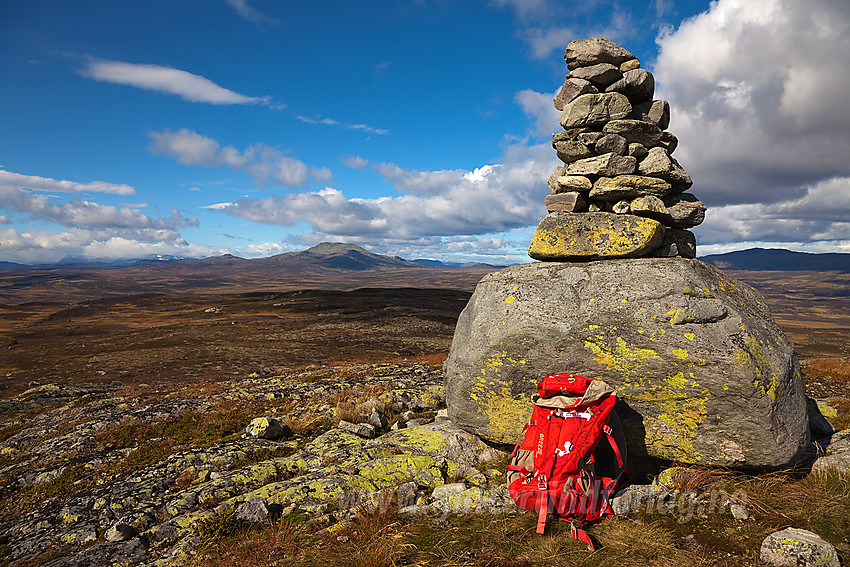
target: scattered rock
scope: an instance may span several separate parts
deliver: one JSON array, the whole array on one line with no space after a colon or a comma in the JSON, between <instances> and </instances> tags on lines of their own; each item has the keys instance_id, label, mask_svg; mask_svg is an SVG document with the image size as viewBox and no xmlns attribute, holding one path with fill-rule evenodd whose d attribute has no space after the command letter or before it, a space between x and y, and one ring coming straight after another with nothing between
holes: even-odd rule
<instances>
[{"instance_id":1,"label":"scattered rock","mask_svg":"<svg viewBox=\"0 0 850 567\"><path fill-rule=\"evenodd\" d=\"M761 560L772 565L794 567L839 567L840 563L835 548L811 531L790 527L768 535L761 546L760 553Z\"/></svg>"},{"instance_id":2,"label":"scattered rock","mask_svg":"<svg viewBox=\"0 0 850 567\"><path fill-rule=\"evenodd\" d=\"M252 523L264 523L270 520L272 515L269 509L267 501L263 498L252 498L241 503L236 507L235 516L237 519Z\"/></svg>"},{"instance_id":3,"label":"scattered rock","mask_svg":"<svg viewBox=\"0 0 850 567\"><path fill-rule=\"evenodd\" d=\"M136 535L136 530L132 527L124 523L119 522L110 527L105 533L104 538L109 542L119 542L128 540L132 538Z\"/></svg>"},{"instance_id":4,"label":"scattered rock","mask_svg":"<svg viewBox=\"0 0 850 567\"><path fill-rule=\"evenodd\" d=\"M385 414L376 408L373 407L368 419L368 423L377 429L385 428L389 425L388 420Z\"/></svg>"},{"instance_id":5,"label":"scattered rock","mask_svg":"<svg viewBox=\"0 0 850 567\"><path fill-rule=\"evenodd\" d=\"M373 425L366 423L352 423L345 420L341 420L338 425L338 429L366 438L375 438L375 428Z\"/></svg>"},{"instance_id":6,"label":"scattered rock","mask_svg":"<svg viewBox=\"0 0 850 567\"><path fill-rule=\"evenodd\" d=\"M252 420L245 429L247 435L261 439L276 440L280 439L287 434L288 428L280 424L276 419L268 417L260 417Z\"/></svg>"}]
</instances>

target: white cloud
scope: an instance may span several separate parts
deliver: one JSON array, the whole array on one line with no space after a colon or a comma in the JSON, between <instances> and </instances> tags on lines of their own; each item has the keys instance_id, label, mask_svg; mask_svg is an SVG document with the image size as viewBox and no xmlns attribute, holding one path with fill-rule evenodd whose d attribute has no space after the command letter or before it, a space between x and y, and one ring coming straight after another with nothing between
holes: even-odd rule
<instances>
[{"instance_id":1,"label":"white cloud","mask_svg":"<svg viewBox=\"0 0 850 567\"><path fill-rule=\"evenodd\" d=\"M515 94L515 99L527 116L533 120L534 128L533 132L535 136L545 138L551 138L555 131L560 130L559 122L560 114L554 107L553 99L556 93L540 93L530 89L525 89Z\"/></svg>"},{"instance_id":2,"label":"white cloud","mask_svg":"<svg viewBox=\"0 0 850 567\"><path fill-rule=\"evenodd\" d=\"M840 245L837 241L850 241L850 177L835 177L815 184L805 189L803 196L773 203L732 204L709 209L704 223L695 229L703 253L703 244L714 247L731 245L736 248L758 246L765 242L778 243L790 248L798 248L803 245L816 246L827 251L837 251L833 248Z\"/></svg>"},{"instance_id":3,"label":"white cloud","mask_svg":"<svg viewBox=\"0 0 850 567\"><path fill-rule=\"evenodd\" d=\"M850 114L846 108L846 94L850 89L850 33L850 5L844 0L719 0L712 2L708 11L683 22L678 28L663 34L657 39L660 50L654 71L658 83L657 96L669 99L672 112L671 129L681 140L676 155L695 180L693 192L710 205L782 202L797 199L806 193L804 188L833 177L850 175Z\"/></svg>"},{"instance_id":4,"label":"white cloud","mask_svg":"<svg viewBox=\"0 0 850 567\"><path fill-rule=\"evenodd\" d=\"M228 250L189 243L182 239L177 232L166 230L151 230L123 231L119 233L114 230L102 229L97 230L76 228L63 232L56 232L32 230L21 232L13 228L0 229L0 248L3 260L24 263L41 263L54 262L69 256L78 256L94 260L101 259L136 258L154 254L171 255L189 257L199 257L224 254Z\"/></svg>"},{"instance_id":5,"label":"white cloud","mask_svg":"<svg viewBox=\"0 0 850 567\"><path fill-rule=\"evenodd\" d=\"M152 142L149 148L152 153L166 155L185 165L196 165L206 167L214 167L223 165L250 175L259 187L272 184L290 187L304 187L311 181L326 182L332 178L329 168L311 168L298 159L286 155L278 149L262 143L256 143L241 151L231 146L221 148L218 141L184 128L175 132L168 129L158 132L149 132Z\"/></svg>"},{"instance_id":6,"label":"white cloud","mask_svg":"<svg viewBox=\"0 0 850 567\"><path fill-rule=\"evenodd\" d=\"M253 97L238 93L220 86L207 78L174 68L151 64L138 64L94 58L86 58L84 67L77 71L81 76L104 82L131 86L142 89L177 95L188 102L199 102L220 105L248 105L261 104L280 109L281 105L272 103L269 97Z\"/></svg>"},{"instance_id":7,"label":"white cloud","mask_svg":"<svg viewBox=\"0 0 850 567\"><path fill-rule=\"evenodd\" d=\"M134 188L128 185L96 181L84 183L16 173L0 168L0 191L7 191L25 188L38 191L44 191L64 193L78 193L87 192L106 193L120 195L130 195L135 193Z\"/></svg>"},{"instance_id":8,"label":"white cloud","mask_svg":"<svg viewBox=\"0 0 850 567\"><path fill-rule=\"evenodd\" d=\"M568 43L577 38L575 30L568 28L536 28L532 27L523 31L521 35L528 44L531 49L531 56L536 59L546 59L554 52L559 50L563 51Z\"/></svg>"},{"instance_id":9,"label":"white cloud","mask_svg":"<svg viewBox=\"0 0 850 567\"><path fill-rule=\"evenodd\" d=\"M343 123L333 119L319 116L315 118L311 118L303 115L296 115L296 119L302 122L317 125L325 125L338 126L350 130L357 130L379 135L384 135L389 133L389 130L381 128L376 128L360 123Z\"/></svg>"},{"instance_id":10,"label":"white cloud","mask_svg":"<svg viewBox=\"0 0 850 567\"><path fill-rule=\"evenodd\" d=\"M501 164L483 166L475 170L415 171L384 163L372 165L373 169L395 185L403 195L370 199L346 197L342 191L329 187L319 191L273 196L262 199L244 198L229 206L213 205L228 214L254 222L292 226L300 222L308 222L315 231L341 239L363 238L404 241L462 235L485 235L536 224L546 214L542 202L548 191L546 181L557 163L553 150L548 144L536 146L514 146L507 151Z\"/></svg>"},{"instance_id":11,"label":"white cloud","mask_svg":"<svg viewBox=\"0 0 850 567\"><path fill-rule=\"evenodd\" d=\"M169 230L197 225L197 219L184 217L175 210L171 212L171 216L163 218L152 218L142 213L139 207L118 207L100 204L87 200L76 199L60 204L53 203L50 196L36 194L18 187L0 185L0 208L27 214L30 220L40 220L65 226L86 227L100 227Z\"/></svg>"},{"instance_id":12,"label":"white cloud","mask_svg":"<svg viewBox=\"0 0 850 567\"><path fill-rule=\"evenodd\" d=\"M361 170L366 168L369 164L368 160L363 159L358 156L347 156L341 159L343 164L353 169L357 170Z\"/></svg>"},{"instance_id":13,"label":"white cloud","mask_svg":"<svg viewBox=\"0 0 850 567\"><path fill-rule=\"evenodd\" d=\"M235 10L239 16L247 21L260 25L264 24L273 25L277 25L281 22L276 18L269 17L264 14L255 8L249 5L246 0L225 0L229 6Z\"/></svg>"}]
</instances>

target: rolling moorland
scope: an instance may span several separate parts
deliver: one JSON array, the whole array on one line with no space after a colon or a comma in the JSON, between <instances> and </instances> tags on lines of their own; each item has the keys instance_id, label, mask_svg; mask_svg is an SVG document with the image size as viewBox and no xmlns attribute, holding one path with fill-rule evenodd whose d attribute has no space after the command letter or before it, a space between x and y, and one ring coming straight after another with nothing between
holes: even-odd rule
<instances>
[{"instance_id":1,"label":"rolling moorland","mask_svg":"<svg viewBox=\"0 0 850 567\"><path fill-rule=\"evenodd\" d=\"M27 549L0 535L0 565L70 565L105 535L103 522L90 528L92 537L77 537L82 520L64 521L72 496L82 497L182 451L217 448L236 442L251 416L287 414L293 445L314 437L351 412L379 392L389 393L410 374L436 377L449 348L456 320L480 277L497 268L483 265L451 267L375 255L350 245L321 245L307 251L258 260L229 257L105 266L75 263L38 266L0 265L0 466L21 476L28 466L42 476L22 484L7 478L0 487L0 526L32 524L32 542L60 542L52 549ZM758 546L766 533L788 525L811 528L835 544L846 560L850 551L850 485L846 478L804 479L772 473L766 477L737 477L728 472L692 470L678 482L684 490L726 481L750 491L754 521L729 525L722 517L687 523L648 513L601 523L594 535L608 548L592 560L559 528L542 540L533 539L533 522L522 517L497 520L443 516L440 524L406 520L385 511L368 517L367 528L343 527L330 538L323 525L294 514L260 529L217 516L203 524L190 563L216 565L294 564L537 565L556 555L579 564L701 564L758 565ZM702 258L761 291L803 363L808 396L828 400L836 410L835 426L850 426L850 268L849 255L813 255L757 250ZM98 416L93 442L31 465L38 449L87 426L104 400L115 400L122 407L165 408L183 400L195 410L149 417ZM267 395L271 377L290 377L304 384L349 384L315 400L298 404ZM236 467L283 455L281 447L260 446L247 449ZM146 562L175 544L151 527ZM183 469L176 470L167 493L195 485ZM431 419L440 405L409 405L419 418ZM192 414L191 434L162 424L178 425ZM154 515L168 516L168 505L159 505ZM305 408L312 407L321 417L304 417ZM387 409L388 418L397 419L402 411ZM233 391L241 392L242 400L234 405Z\"/></svg>"}]
</instances>

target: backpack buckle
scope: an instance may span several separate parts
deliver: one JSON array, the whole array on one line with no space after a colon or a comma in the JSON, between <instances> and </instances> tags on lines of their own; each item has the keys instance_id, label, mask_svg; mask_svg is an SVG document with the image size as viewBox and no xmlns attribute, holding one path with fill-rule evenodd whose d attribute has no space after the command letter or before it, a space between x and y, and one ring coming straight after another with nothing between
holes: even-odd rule
<instances>
[{"instance_id":1,"label":"backpack buckle","mask_svg":"<svg viewBox=\"0 0 850 567\"><path fill-rule=\"evenodd\" d=\"M538 489L542 491L544 490L548 490L548 486L546 476L544 475L539 475L537 479L538 481Z\"/></svg>"},{"instance_id":2,"label":"backpack buckle","mask_svg":"<svg viewBox=\"0 0 850 567\"><path fill-rule=\"evenodd\" d=\"M605 434L610 436L612 433L612 428L606 424L606 425L603 426L602 429Z\"/></svg>"}]
</instances>

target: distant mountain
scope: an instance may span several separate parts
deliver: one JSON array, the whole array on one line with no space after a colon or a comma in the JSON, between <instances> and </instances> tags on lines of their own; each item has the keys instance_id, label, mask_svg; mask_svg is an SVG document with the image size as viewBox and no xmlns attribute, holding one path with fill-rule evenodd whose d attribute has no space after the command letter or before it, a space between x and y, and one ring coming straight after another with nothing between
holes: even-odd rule
<instances>
[{"instance_id":1,"label":"distant mountain","mask_svg":"<svg viewBox=\"0 0 850 567\"><path fill-rule=\"evenodd\" d=\"M817 254L791 251L782 249L770 249L754 248L730 253L701 256L700 259L721 269L731 269L757 271L831 271L850 272L850 254L838 253Z\"/></svg>"},{"instance_id":2,"label":"distant mountain","mask_svg":"<svg viewBox=\"0 0 850 567\"><path fill-rule=\"evenodd\" d=\"M446 262L430 259L417 259L412 261L423 266L453 269L482 268L497 269L507 267L507 265L496 265L484 263L470 262L463 263L453 262Z\"/></svg>"},{"instance_id":3,"label":"distant mountain","mask_svg":"<svg viewBox=\"0 0 850 567\"><path fill-rule=\"evenodd\" d=\"M330 269L351 270L359 271L379 267L397 267L420 268L419 264L400 258L374 254L354 244L323 242L304 251L286 253L263 259L253 260L255 262L263 261L272 264L291 264L295 263L322 267Z\"/></svg>"},{"instance_id":4,"label":"distant mountain","mask_svg":"<svg viewBox=\"0 0 850 567\"><path fill-rule=\"evenodd\" d=\"M366 287L378 288L403 287L455 289L471 290L486 273L493 271L495 267L479 264L441 265L424 265L398 257L375 254L353 244L325 242L303 251L285 253L265 258L247 259L226 255L198 259L148 258L121 265L108 265L77 261L31 266L0 263L0 304L16 304L31 301L79 301L118 295L155 294L259 292L305 289L351 290Z\"/></svg>"}]
</instances>

